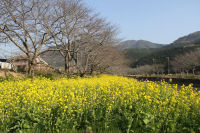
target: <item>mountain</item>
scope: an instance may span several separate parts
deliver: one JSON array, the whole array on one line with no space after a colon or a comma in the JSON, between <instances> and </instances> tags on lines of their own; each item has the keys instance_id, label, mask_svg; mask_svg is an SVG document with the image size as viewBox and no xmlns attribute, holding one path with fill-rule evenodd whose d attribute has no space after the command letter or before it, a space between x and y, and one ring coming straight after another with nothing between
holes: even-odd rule
<instances>
[{"instance_id":1,"label":"mountain","mask_svg":"<svg viewBox=\"0 0 200 133\"><path fill-rule=\"evenodd\" d=\"M42 54L41 57L45 61L51 66L58 69L58 68L63 67L64 67L64 59L61 54L57 51L49 51L47 52Z\"/></svg>"},{"instance_id":2,"label":"mountain","mask_svg":"<svg viewBox=\"0 0 200 133\"><path fill-rule=\"evenodd\" d=\"M136 61L132 59L131 62L132 62L131 65L132 67L147 65L147 64L152 66L153 62L154 59L154 63L158 64L162 64L166 65L167 63L167 58L171 59L170 60L170 61L174 59L176 56L181 55L185 53L193 51L199 48L200 48L200 46L198 45L194 47L177 47L165 49L162 48L152 52L149 53L151 54L145 54L145 56L143 56L137 60Z\"/></svg>"},{"instance_id":3,"label":"mountain","mask_svg":"<svg viewBox=\"0 0 200 133\"><path fill-rule=\"evenodd\" d=\"M143 40L126 40L128 41L121 42L117 47L122 50L127 49L133 48L142 49L147 48L145 49L152 48L160 48L164 45L161 44L153 43L149 41Z\"/></svg>"},{"instance_id":4,"label":"mountain","mask_svg":"<svg viewBox=\"0 0 200 133\"><path fill-rule=\"evenodd\" d=\"M170 58L168 59L173 60L176 56L189 52L193 51L200 48L200 31L196 31L198 32L195 32L185 36L179 38L172 43L167 45L163 45L162 47L154 48L139 49L135 48L128 48L128 46L134 46L136 45L131 45L131 43L128 44L130 45L126 45L129 43L125 43L123 47L127 46L125 50L126 58L130 60L132 68L133 67L140 66L148 64L150 65L153 63L153 59L157 64L167 64L167 58ZM132 41L136 44L137 41Z\"/></svg>"},{"instance_id":5,"label":"mountain","mask_svg":"<svg viewBox=\"0 0 200 133\"><path fill-rule=\"evenodd\" d=\"M146 49L148 48L142 48L138 49L136 48L132 48L130 49L126 49L124 50L125 56L125 57L131 61L131 62L135 62L144 57L146 57L146 56L151 54L158 50L159 50L161 49L152 48Z\"/></svg>"},{"instance_id":6,"label":"mountain","mask_svg":"<svg viewBox=\"0 0 200 133\"><path fill-rule=\"evenodd\" d=\"M129 59L132 67L135 67L144 65L149 64L153 64L154 59L154 63L167 65L167 59L173 60L177 55L179 55L183 54L187 52L190 52L199 48L200 48L200 31L198 31L185 36L179 38L172 43L167 45L163 45L143 40L130 40L122 42L120 45L117 45L117 48L124 51L126 59ZM57 52L50 51L40 56L44 59L44 60L52 66L57 68L65 66L64 65L64 60L62 56Z\"/></svg>"},{"instance_id":7,"label":"mountain","mask_svg":"<svg viewBox=\"0 0 200 133\"><path fill-rule=\"evenodd\" d=\"M199 31L192 33L188 35L181 37L176 40L171 44L170 45L174 47L185 46L187 45L200 44L200 31Z\"/></svg>"}]
</instances>

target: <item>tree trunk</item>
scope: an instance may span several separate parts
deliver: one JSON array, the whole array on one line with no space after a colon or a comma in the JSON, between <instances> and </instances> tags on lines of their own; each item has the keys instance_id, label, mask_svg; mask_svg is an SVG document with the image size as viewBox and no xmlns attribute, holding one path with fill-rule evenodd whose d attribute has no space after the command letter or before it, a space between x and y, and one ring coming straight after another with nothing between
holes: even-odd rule
<instances>
[{"instance_id":1,"label":"tree trunk","mask_svg":"<svg viewBox=\"0 0 200 133\"><path fill-rule=\"evenodd\" d=\"M31 59L33 60L29 60L28 63L28 75L34 76L35 72L36 59Z\"/></svg>"},{"instance_id":2,"label":"tree trunk","mask_svg":"<svg viewBox=\"0 0 200 133\"><path fill-rule=\"evenodd\" d=\"M67 64L67 72L69 76L70 74L70 52L68 52L67 55L67 61L68 59Z\"/></svg>"},{"instance_id":3,"label":"tree trunk","mask_svg":"<svg viewBox=\"0 0 200 133\"><path fill-rule=\"evenodd\" d=\"M67 48L65 60L66 61L65 64L65 72L67 72L67 75L70 75L70 58L71 44L69 40L68 39Z\"/></svg>"},{"instance_id":4,"label":"tree trunk","mask_svg":"<svg viewBox=\"0 0 200 133\"><path fill-rule=\"evenodd\" d=\"M85 72L81 72L80 75L80 77L84 77L85 76Z\"/></svg>"},{"instance_id":5,"label":"tree trunk","mask_svg":"<svg viewBox=\"0 0 200 133\"><path fill-rule=\"evenodd\" d=\"M187 75L189 74L188 70L186 71Z\"/></svg>"},{"instance_id":6,"label":"tree trunk","mask_svg":"<svg viewBox=\"0 0 200 133\"><path fill-rule=\"evenodd\" d=\"M78 53L75 53L75 60L74 58L75 62L76 70L76 74L80 73L79 72L78 61L79 61L78 58Z\"/></svg>"},{"instance_id":7,"label":"tree trunk","mask_svg":"<svg viewBox=\"0 0 200 133\"><path fill-rule=\"evenodd\" d=\"M91 75L93 75L94 71L94 65L91 65L90 74Z\"/></svg>"},{"instance_id":8,"label":"tree trunk","mask_svg":"<svg viewBox=\"0 0 200 133\"><path fill-rule=\"evenodd\" d=\"M65 73L66 71L67 75L70 75L70 69L69 71L70 67L70 64L68 52L67 55L65 57Z\"/></svg>"},{"instance_id":9,"label":"tree trunk","mask_svg":"<svg viewBox=\"0 0 200 133\"><path fill-rule=\"evenodd\" d=\"M68 61L66 55L65 57L65 72L67 72L68 68L68 62L67 64Z\"/></svg>"},{"instance_id":10,"label":"tree trunk","mask_svg":"<svg viewBox=\"0 0 200 133\"><path fill-rule=\"evenodd\" d=\"M84 67L85 74L88 69L89 56L90 55L87 55L85 63L85 69Z\"/></svg>"}]
</instances>

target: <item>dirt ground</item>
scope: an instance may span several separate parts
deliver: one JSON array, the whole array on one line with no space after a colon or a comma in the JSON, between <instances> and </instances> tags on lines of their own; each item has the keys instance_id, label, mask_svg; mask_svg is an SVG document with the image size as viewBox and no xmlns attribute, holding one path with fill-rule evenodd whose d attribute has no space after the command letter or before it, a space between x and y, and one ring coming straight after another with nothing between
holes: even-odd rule
<instances>
[{"instance_id":1,"label":"dirt ground","mask_svg":"<svg viewBox=\"0 0 200 133\"><path fill-rule=\"evenodd\" d=\"M23 77L24 77L24 74L14 72L6 70L0 70L0 77L5 77L11 75L16 78Z\"/></svg>"}]
</instances>

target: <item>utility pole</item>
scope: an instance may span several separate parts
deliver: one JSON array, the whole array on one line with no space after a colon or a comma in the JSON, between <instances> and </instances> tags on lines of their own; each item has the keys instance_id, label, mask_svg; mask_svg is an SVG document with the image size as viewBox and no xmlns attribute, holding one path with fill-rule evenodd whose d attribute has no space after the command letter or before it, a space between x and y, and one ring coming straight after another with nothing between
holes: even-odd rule
<instances>
[{"instance_id":1,"label":"utility pole","mask_svg":"<svg viewBox=\"0 0 200 133\"><path fill-rule=\"evenodd\" d=\"M157 61L158 59L153 58L152 61L153 59L153 66L154 72L155 74L159 74L158 70Z\"/></svg>"},{"instance_id":2,"label":"utility pole","mask_svg":"<svg viewBox=\"0 0 200 133\"><path fill-rule=\"evenodd\" d=\"M155 61L154 57L152 60L153 62L153 66L155 62Z\"/></svg>"},{"instance_id":3,"label":"utility pole","mask_svg":"<svg viewBox=\"0 0 200 133\"><path fill-rule=\"evenodd\" d=\"M168 75L169 73L169 57L166 57L168 62Z\"/></svg>"}]
</instances>

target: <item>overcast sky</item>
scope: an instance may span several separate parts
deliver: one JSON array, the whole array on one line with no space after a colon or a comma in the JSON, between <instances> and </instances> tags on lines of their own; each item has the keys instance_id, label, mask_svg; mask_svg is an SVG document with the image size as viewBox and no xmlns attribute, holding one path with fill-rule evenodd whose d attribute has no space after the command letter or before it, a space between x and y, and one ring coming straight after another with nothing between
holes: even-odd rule
<instances>
[{"instance_id":1,"label":"overcast sky","mask_svg":"<svg viewBox=\"0 0 200 133\"><path fill-rule=\"evenodd\" d=\"M158 43L167 44L172 42L179 37L200 30L200 0L85 0L88 6L94 9L102 15L100 16L107 18L108 21L119 26L121 32L120 36L126 40L130 40L134 39L137 40L142 39L147 40Z\"/></svg>"}]
</instances>

